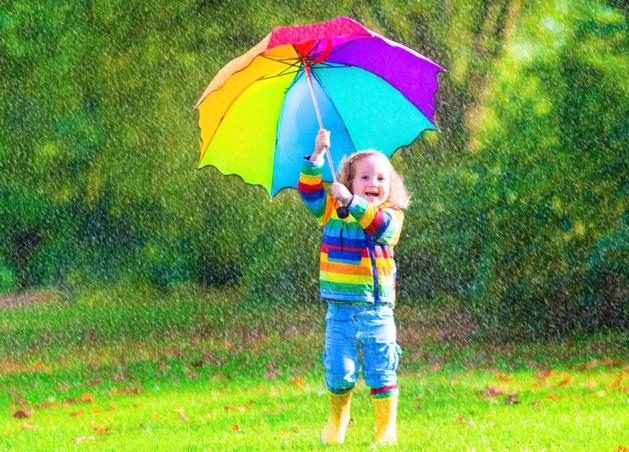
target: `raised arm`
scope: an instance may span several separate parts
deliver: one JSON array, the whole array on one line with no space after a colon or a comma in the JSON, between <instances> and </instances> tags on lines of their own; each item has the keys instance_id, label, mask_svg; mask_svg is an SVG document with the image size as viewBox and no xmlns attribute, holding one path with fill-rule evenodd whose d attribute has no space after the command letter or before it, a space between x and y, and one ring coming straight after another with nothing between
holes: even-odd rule
<instances>
[{"instance_id":1,"label":"raised arm","mask_svg":"<svg viewBox=\"0 0 629 452\"><path fill-rule=\"evenodd\" d=\"M298 189L301 197L305 205L316 217L320 225L324 225L330 215L330 211L334 202L326 192L322 181L323 165L324 165L323 154L326 146L329 147L330 143L330 132L326 130L322 129L318 132L315 142L315 146L312 155L306 158L303 162L298 184Z\"/></svg>"}]
</instances>

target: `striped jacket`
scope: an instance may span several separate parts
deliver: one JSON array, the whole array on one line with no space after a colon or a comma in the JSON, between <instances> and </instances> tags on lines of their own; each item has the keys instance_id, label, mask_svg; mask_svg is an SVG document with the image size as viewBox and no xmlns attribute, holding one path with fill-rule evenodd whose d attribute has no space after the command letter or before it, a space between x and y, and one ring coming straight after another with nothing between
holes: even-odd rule
<instances>
[{"instance_id":1,"label":"striped jacket","mask_svg":"<svg viewBox=\"0 0 629 452\"><path fill-rule=\"evenodd\" d=\"M298 186L301 197L307 208L314 214L323 230L323 235L320 253L320 294L322 299L331 302L358 302L395 304L396 266L394 260L393 248L398 241L403 221L403 212L393 204L386 202L381 207L376 207L360 196L354 195L348 207L350 214L347 218L341 219L337 216L336 209L340 204L325 191L322 181L323 163L311 162L306 159L303 164Z\"/></svg>"}]
</instances>

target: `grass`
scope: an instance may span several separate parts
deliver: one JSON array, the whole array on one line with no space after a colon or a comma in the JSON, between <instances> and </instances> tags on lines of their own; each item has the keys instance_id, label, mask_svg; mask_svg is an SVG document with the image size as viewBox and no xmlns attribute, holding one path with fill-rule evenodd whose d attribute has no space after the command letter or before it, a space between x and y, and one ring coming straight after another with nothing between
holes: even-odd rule
<instances>
[{"instance_id":1,"label":"grass","mask_svg":"<svg viewBox=\"0 0 629 452\"><path fill-rule=\"evenodd\" d=\"M0 310L0 449L31 450L77 449L198 450L306 450L319 448L318 436L326 417L326 396L319 359L322 342L324 305L286 305L248 301L236 290L209 293L181 287L166 295L132 288L118 287L86 291L78 296L55 295L50 302ZM473 340L473 325L449 312L457 306L399 306L397 312L403 356L400 369L399 450L618 450L629 445L629 368L627 364L626 332L540 343L486 344ZM345 450L362 450L370 446L373 435L373 418L367 388L362 384L356 389Z\"/></svg>"}]
</instances>

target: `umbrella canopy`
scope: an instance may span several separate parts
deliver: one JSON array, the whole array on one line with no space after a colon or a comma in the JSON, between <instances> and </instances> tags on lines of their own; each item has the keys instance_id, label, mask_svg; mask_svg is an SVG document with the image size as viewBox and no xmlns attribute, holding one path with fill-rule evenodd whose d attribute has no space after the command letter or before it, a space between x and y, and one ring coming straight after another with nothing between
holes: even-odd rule
<instances>
[{"instance_id":1,"label":"umbrella canopy","mask_svg":"<svg viewBox=\"0 0 629 452\"><path fill-rule=\"evenodd\" d=\"M261 185L273 196L285 187L296 187L302 158L311 153L319 125L309 85L310 78L324 127L331 130L332 144L330 151L332 160L336 167L344 156L362 149L377 149L389 156L399 147L413 142L423 130L436 130L434 118L434 98L438 87L436 74L443 70L440 66L414 51L373 32L351 18L338 17L329 21L306 25L277 27L251 50L230 62L219 71L196 104L201 132L201 152L198 168L211 164L225 174L237 174L247 183ZM329 167L324 173L324 180L333 181Z\"/></svg>"}]
</instances>

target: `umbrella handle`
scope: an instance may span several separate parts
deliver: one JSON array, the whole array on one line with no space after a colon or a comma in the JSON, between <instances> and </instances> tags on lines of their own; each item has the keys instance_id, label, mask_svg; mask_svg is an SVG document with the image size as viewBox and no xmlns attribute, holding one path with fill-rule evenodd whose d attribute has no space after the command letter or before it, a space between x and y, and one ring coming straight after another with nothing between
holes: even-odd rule
<instances>
[{"instance_id":1,"label":"umbrella handle","mask_svg":"<svg viewBox=\"0 0 629 452\"><path fill-rule=\"evenodd\" d=\"M349 215L349 210L347 206L342 205L337 208L337 215L340 219L344 219L348 217Z\"/></svg>"},{"instance_id":2,"label":"umbrella handle","mask_svg":"<svg viewBox=\"0 0 629 452\"><path fill-rule=\"evenodd\" d=\"M302 58L302 60L307 77L309 88L316 114L320 129L324 128L317 100L314 91L314 89L311 77L311 70L307 60L307 58ZM333 180L333 182L337 182L334 165L333 164L328 146L324 146L324 150L326 155L331 172ZM349 211L347 207L343 205L337 208L337 216L342 219L346 219L349 215Z\"/></svg>"},{"instance_id":3,"label":"umbrella handle","mask_svg":"<svg viewBox=\"0 0 629 452\"><path fill-rule=\"evenodd\" d=\"M346 219L349 215L349 211L347 206L342 205L337 208L337 216L341 219ZM337 183L337 179L335 174L333 165L328 147L329 146L324 146L324 150L327 157L330 168L332 173L333 181Z\"/></svg>"}]
</instances>

